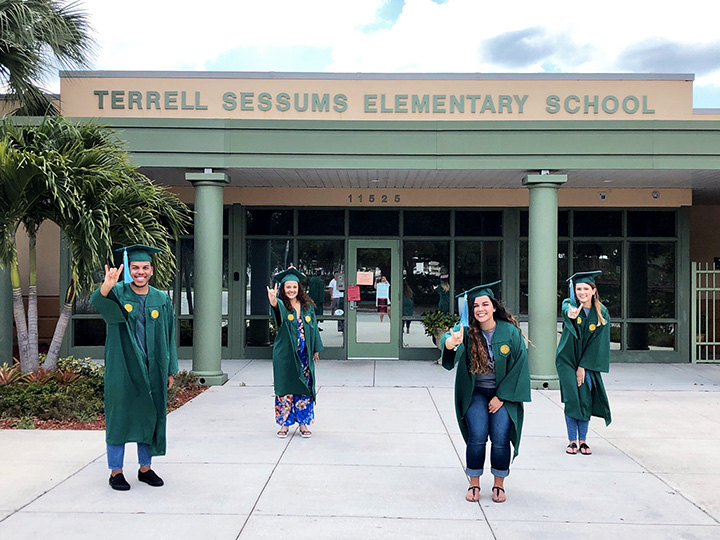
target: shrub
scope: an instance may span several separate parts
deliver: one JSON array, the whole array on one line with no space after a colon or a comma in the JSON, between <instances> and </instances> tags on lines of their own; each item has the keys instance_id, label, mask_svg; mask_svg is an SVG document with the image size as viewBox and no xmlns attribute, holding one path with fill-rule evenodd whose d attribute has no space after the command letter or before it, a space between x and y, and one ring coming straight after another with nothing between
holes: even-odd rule
<instances>
[{"instance_id":1,"label":"shrub","mask_svg":"<svg viewBox=\"0 0 720 540\"><path fill-rule=\"evenodd\" d=\"M44 384L54 378L54 372L49 371L42 367L40 367L35 371L28 373L24 374L22 378L24 382L32 383L36 382L42 384Z\"/></svg>"},{"instance_id":2,"label":"shrub","mask_svg":"<svg viewBox=\"0 0 720 540\"><path fill-rule=\"evenodd\" d=\"M425 313L422 322L426 334L434 339L440 332L445 332L461 320L457 315L437 310Z\"/></svg>"},{"instance_id":3,"label":"shrub","mask_svg":"<svg viewBox=\"0 0 720 540\"><path fill-rule=\"evenodd\" d=\"M0 368L0 385L6 385L13 384L21 380L22 376L21 365L18 363L14 363L11 367L5 362Z\"/></svg>"},{"instance_id":4,"label":"shrub","mask_svg":"<svg viewBox=\"0 0 720 540\"><path fill-rule=\"evenodd\" d=\"M186 370L182 370L174 375L173 386L168 391L167 403L173 403L178 392L184 388L187 388L199 385L199 377L196 375Z\"/></svg>"},{"instance_id":5,"label":"shrub","mask_svg":"<svg viewBox=\"0 0 720 540\"><path fill-rule=\"evenodd\" d=\"M96 363L88 357L81 359L77 359L72 356L62 358L58 359L57 366L57 370L71 370L82 376L89 377L103 377L104 373L104 365Z\"/></svg>"},{"instance_id":6,"label":"shrub","mask_svg":"<svg viewBox=\"0 0 720 540\"><path fill-rule=\"evenodd\" d=\"M55 379L59 385L66 385L74 383L80 379L80 375L72 370L65 370L65 371L58 369L54 374Z\"/></svg>"},{"instance_id":7,"label":"shrub","mask_svg":"<svg viewBox=\"0 0 720 540\"><path fill-rule=\"evenodd\" d=\"M37 371L24 375L20 374L19 365L11 367L5 366L0 367L0 416L6 418L18 418L17 427L31 427L26 420L34 417L43 420L94 420L103 411L104 369L87 358L82 360L67 357L59 359L57 371L51 372L41 367Z\"/></svg>"},{"instance_id":8,"label":"shrub","mask_svg":"<svg viewBox=\"0 0 720 540\"><path fill-rule=\"evenodd\" d=\"M103 410L103 403L102 390L98 393L97 387L85 381L80 381L68 386L60 386L56 380L52 379L44 384L36 381L25 384L5 385L0 387L0 409L3 417L19 418L28 417L34 417L44 420L52 420L96 418Z\"/></svg>"}]
</instances>

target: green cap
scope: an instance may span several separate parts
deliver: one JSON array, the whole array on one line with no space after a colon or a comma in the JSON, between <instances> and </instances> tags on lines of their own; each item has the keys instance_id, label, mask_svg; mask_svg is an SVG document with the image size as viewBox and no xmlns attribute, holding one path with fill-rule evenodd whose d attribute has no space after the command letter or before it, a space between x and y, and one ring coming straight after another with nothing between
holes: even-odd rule
<instances>
[{"instance_id":1,"label":"green cap","mask_svg":"<svg viewBox=\"0 0 720 540\"><path fill-rule=\"evenodd\" d=\"M459 299L458 304L458 312L460 315L460 321L463 326L469 326L469 307L474 301L475 297L486 296L494 298L494 293L490 287L500 284L502 280L499 280L494 282L476 286L456 296Z\"/></svg>"},{"instance_id":2,"label":"green cap","mask_svg":"<svg viewBox=\"0 0 720 540\"><path fill-rule=\"evenodd\" d=\"M282 283L289 281L294 281L299 283L306 279L306 276L295 268L290 268L278 273L273 276L273 282Z\"/></svg>"},{"instance_id":3,"label":"green cap","mask_svg":"<svg viewBox=\"0 0 720 540\"><path fill-rule=\"evenodd\" d=\"M601 274L603 271L591 271L587 272L578 272L574 274L565 281L572 283L591 283L595 284L595 277Z\"/></svg>"},{"instance_id":4,"label":"green cap","mask_svg":"<svg viewBox=\"0 0 720 540\"><path fill-rule=\"evenodd\" d=\"M590 283L595 284L595 277L603 272L601 271L590 271L588 272L578 272L574 274L569 278L565 281L569 282L570 295L570 299L574 302L576 301L574 286L577 283Z\"/></svg>"},{"instance_id":5,"label":"green cap","mask_svg":"<svg viewBox=\"0 0 720 540\"><path fill-rule=\"evenodd\" d=\"M477 297L486 295L494 298L494 293L490 287L492 287L501 283L501 280L499 280L494 282L477 286L467 290L455 296L458 298L467 296L468 301L470 301Z\"/></svg>"},{"instance_id":6,"label":"green cap","mask_svg":"<svg viewBox=\"0 0 720 540\"><path fill-rule=\"evenodd\" d=\"M127 253L128 262L152 262L152 254L163 252L161 249L141 244L136 244L134 245L116 249L115 252Z\"/></svg>"}]
</instances>

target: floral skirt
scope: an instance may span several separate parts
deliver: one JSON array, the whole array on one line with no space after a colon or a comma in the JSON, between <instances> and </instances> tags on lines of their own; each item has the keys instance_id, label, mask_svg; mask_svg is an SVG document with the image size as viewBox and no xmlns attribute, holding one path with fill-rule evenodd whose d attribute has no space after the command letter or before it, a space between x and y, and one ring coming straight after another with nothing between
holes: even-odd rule
<instances>
[{"instance_id":1,"label":"floral skirt","mask_svg":"<svg viewBox=\"0 0 720 540\"><path fill-rule=\"evenodd\" d=\"M314 402L310 396L298 395L285 395L281 396L275 395L275 413L276 423L281 426L291 426L297 422L299 425L310 425L314 420Z\"/></svg>"}]
</instances>

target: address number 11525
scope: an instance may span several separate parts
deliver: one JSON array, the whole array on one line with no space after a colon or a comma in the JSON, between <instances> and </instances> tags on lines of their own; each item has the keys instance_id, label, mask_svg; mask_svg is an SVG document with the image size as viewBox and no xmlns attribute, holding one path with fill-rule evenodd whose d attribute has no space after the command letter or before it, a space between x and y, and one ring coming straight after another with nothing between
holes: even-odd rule
<instances>
[{"instance_id":1,"label":"address number 11525","mask_svg":"<svg viewBox=\"0 0 720 540\"><path fill-rule=\"evenodd\" d=\"M401 198L400 194L391 195L383 194L379 195L373 194L349 194L348 197L349 203L363 203L378 204L399 203L401 202Z\"/></svg>"}]
</instances>

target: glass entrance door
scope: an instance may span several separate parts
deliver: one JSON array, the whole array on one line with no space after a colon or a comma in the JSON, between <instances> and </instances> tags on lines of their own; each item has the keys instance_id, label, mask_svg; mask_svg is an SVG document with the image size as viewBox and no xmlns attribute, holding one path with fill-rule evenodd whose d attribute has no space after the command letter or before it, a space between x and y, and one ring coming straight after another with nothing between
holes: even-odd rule
<instances>
[{"instance_id":1,"label":"glass entrance door","mask_svg":"<svg viewBox=\"0 0 720 540\"><path fill-rule=\"evenodd\" d=\"M348 240L348 262L346 278L346 290L348 358L398 358L402 312L400 300L401 284L399 253L399 242L395 240Z\"/></svg>"}]
</instances>

